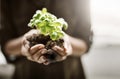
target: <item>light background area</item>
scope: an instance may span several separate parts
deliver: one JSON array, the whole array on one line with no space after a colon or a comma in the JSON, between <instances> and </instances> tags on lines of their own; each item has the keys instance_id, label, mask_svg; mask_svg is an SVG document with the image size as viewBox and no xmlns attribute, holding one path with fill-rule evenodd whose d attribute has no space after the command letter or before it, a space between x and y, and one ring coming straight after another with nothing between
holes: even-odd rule
<instances>
[{"instance_id":1,"label":"light background area","mask_svg":"<svg viewBox=\"0 0 120 79\"><path fill-rule=\"evenodd\" d=\"M7 63L5 58L1 51L1 46L0 48L0 66L2 64L6 64Z\"/></svg>"},{"instance_id":2,"label":"light background area","mask_svg":"<svg viewBox=\"0 0 120 79\"><path fill-rule=\"evenodd\" d=\"M85 72L87 76L87 79L120 79L120 0L91 0L91 14L92 26L94 33L94 40L93 45L90 52L88 54L84 55L82 59Z\"/></svg>"}]
</instances>

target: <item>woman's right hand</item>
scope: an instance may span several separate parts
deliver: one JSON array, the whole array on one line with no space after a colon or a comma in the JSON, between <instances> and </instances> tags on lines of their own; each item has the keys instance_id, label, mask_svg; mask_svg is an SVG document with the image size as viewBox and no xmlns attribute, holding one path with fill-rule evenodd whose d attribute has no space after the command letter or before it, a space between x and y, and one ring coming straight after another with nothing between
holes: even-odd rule
<instances>
[{"instance_id":1,"label":"woman's right hand","mask_svg":"<svg viewBox=\"0 0 120 79\"><path fill-rule=\"evenodd\" d=\"M34 61L39 63L43 63L47 64L44 56L41 56L47 52L47 50L46 50L44 45L42 44L37 44L31 47L30 46L29 44L31 43L26 39L29 37L30 37L35 34L38 34L38 31L36 30L32 30L30 31L23 36L22 40L22 44L21 53L22 55L27 57L28 60Z\"/></svg>"}]
</instances>

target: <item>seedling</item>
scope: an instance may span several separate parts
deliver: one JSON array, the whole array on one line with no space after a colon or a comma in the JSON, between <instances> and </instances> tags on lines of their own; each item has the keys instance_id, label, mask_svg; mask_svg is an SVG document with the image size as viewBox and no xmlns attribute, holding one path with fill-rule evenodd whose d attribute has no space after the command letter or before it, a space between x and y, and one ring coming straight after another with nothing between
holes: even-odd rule
<instances>
[{"instance_id":1,"label":"seedling","mask_svg":"<svg viewBox=\"0 0 120 79\"><path fill-rule=\"evenodd\" d=\"M28 25L29 27L34 28L39 31L39 34L34 35L30 37L27 39L30 43L30 47L31 46L38 44L44 44L46 49L48 50L47 54L44 55L48 60L49 61L55 62L53 61L57 58L55 57L59 57L59 55L55 52L57 51L52 50L52 47L56 45L62 47L60 48L64 48L63 44L64 42L64 38L63 40L64 35L63 28L65 31L68 27L68 25L66 21L62 18L58 18L54 15L46 11L48 10L45 8L41 9L43 10L37 10L36 13L35 13L30 21L30 23Z\"/></svg>"},{"instance_id":2,"label":"seedling","mask_svg":"<svg viewBox=\"0 0 120 79\"><path fill-rule=\"evenodd\" d=\"M28 25L29 27L34 28L35 27L38 31L39 29L39 32L45 36L48 36L46 35L50 36L51 40L58 40L64 36L63 31L64 28L66 30L68 26L67 22L62 18L58 18L54 15L46 11L48 10L45 8L43 8L41 12L41 10L37 10L32 19L31 19L29 24Z\"/></svg>"}]
</instances>

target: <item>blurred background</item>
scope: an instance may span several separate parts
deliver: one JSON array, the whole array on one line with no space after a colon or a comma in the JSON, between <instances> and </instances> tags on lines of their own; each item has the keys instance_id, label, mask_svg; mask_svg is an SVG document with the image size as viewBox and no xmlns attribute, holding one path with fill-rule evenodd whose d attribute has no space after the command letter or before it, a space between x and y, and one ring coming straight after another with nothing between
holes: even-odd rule
<instances>
[{"instance_id":1,"label":"blurred background","mask_svg":"<svg viewBox=\"0 0 120 79\"><path fill-rule=\"evenodd\" d=\"M91 12L92 26L94 33L94 38L93 45L90 52L88 54L84 55L82 61L83 59L84 69L85 70L87 77L87 79L120 79L120 0L91 0Z\"/></svg>"},{"instance_id":2,"label":"blurred background","mask_svg":"<svg viewBox=\"0 0 120 79\"><path fill-rule=\"evenodd\" d=\"M91 0L91 7L90 5L91 11L91 18L92 28L94 32L94 35L93 44L89 53L84 55L83 54L82 60L84 68L87 78L88 79L120 79L120 0ZM9 65L7 64L5 59L1 52L0 53L0 79L4 78L6 79L10 79L11 76L14 72L14 66L10 64Z\"/></svg>"}]
</instances>

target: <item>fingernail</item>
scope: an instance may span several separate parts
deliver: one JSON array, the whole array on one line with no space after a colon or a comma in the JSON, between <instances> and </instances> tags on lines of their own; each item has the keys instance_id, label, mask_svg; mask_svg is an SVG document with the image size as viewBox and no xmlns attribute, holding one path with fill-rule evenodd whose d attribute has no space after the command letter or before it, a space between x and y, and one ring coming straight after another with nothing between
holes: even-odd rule
<instances>
[{"instance_id":1,"label":"fingernail","mask_svg":"<svg viewBox=\"0 0 120 79\"><path fill-rule=\"evenodd\" d=\"M39 49L44 48L44 46L39 46Z\"/></svg>"}]
</instances>

